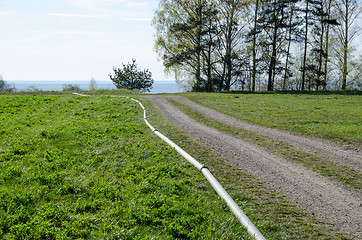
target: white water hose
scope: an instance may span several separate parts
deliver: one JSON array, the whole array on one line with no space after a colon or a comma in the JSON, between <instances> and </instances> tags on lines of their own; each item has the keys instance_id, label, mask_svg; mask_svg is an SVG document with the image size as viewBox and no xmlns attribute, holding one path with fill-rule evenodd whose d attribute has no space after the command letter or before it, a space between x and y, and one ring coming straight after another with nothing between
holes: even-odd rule
<instances>
[{"instance_id":1,"label":"white water hose","mask_svg":"<svg viewBox=\"0 0 362 240\"><path fill-rule=\"evenodd\" d=\"M131 100L137 102L141 106L144 111L144 120L145 122L153 132L173 148L180 154L189 162L195 166L199 170L200 170L215 190L219 195L220 197L224 199L231 210L241 223L247 230L249 234L257 240L266 240L265 238L255 226L245 214L235 202L226 191L215 178L208 169L208 168L200 163L168 138L162 134L156 129L147 121L146 114L146 110L142 103L137 100L131 98Z\"/></svg>"}]
</instances>

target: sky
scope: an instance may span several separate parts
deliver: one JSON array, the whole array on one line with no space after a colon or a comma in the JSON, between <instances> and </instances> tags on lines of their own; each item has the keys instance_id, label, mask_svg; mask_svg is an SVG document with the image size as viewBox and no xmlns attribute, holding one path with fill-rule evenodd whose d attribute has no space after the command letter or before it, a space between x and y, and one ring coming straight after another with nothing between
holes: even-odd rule
<instances>
[{"instance_id":1,"label":"sky","mask_svg":"<svg viewBox=\"0 0 362 240\"><path fill-rule=\"evenodd\" d=\"M172 80L172 76L166 76L163 71L163 66L154 50L154 30L150 23L158 6L158 0L0 0L0 73L5 81L28 80L32 81L47 80L59 81L88 80L93 77L97 80L109 80L108 74L113 72L113 67L122 67L122 63L132 62L133 57L142 69L147 68L152 72L154 80Z\"/></svg>"}]
</instances>

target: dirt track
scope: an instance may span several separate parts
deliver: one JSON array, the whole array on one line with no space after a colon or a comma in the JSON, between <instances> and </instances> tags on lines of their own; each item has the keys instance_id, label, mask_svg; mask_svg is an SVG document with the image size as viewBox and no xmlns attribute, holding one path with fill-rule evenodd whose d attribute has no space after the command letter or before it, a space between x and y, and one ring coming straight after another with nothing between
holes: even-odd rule
<instances>
[{"instance_id":1,"label":"dirt track","mask_svg":"<svg viewBox=\"0 0 362 240\"><path fill-rule=\"evenodd\" d=\"M157 105L165 118L173 124L188 132L192 137L208 146L223 157L228 159L241 169L255 176L299 206L312 214L316 217L329 223L338 231L352 233L356 239L362 239L362 194L341 184L318 174L298 164L272 154L257 146L235 137L198 123L184 114L167 101L165 97L156 95L151 95L147 97ZM362 156L360 152L355 150L346 150L335 144L315 139L303 137L283 131L265 128L243 122L194 103L182 97L174 97L174 99L187 105L220 122L268 136L288 143L299 149L310 153L322 155L335 162L361 171L361 162Z\"/></svg>"}]
</instances>

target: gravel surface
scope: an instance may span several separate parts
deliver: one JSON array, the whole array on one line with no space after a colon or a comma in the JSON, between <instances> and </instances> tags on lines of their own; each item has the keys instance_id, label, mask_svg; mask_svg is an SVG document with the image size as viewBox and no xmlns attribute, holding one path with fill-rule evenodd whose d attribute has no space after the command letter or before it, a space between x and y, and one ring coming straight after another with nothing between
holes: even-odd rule
<instances>
[{"instance_id":1,"label":"gravel surface","mask_svg":"<svg viewBox=\"0 0 362 240\"><path fill-rule=\"evenodd\" d=\"M310 170L300 165L270 153L263 148L199 123L184 114L170 103L163 96L151 95L146 98L153 101L159 108L165 118L173 124L188 132L190 136L206 145L223 157L228 159L238 167L261 180L286 197L294 203L312 214L317 218L325 221L336 230L354 235L356 239L362 239L362 194L340 183L333 181ZM326 156L332 160L344 165L361 169L361 153L357 151L336 150L336 145L323 141L302 137L282 131L264 128L245 123L196 104L183 98L177 97L175 99L196 109L208 116L216 119L220 122L260 133L270 137L285 141L300 149L310 152ZM338 159L340 151L349 156ZM311 148L316 144L318 148Z\"/></svg>"}]
</instances>

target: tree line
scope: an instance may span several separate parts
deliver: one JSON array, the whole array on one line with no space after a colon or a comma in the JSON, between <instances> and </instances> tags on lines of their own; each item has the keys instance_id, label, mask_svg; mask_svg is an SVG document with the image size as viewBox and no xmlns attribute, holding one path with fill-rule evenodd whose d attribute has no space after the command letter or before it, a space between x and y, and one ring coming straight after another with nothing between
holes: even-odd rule
<instances>
[{"instance_id":1,"label":"tree line","mask_svg":"<svg viewBox=\"0 0 362 240\"><path fill-rule=\"evenodd\" d=\"M362 55L357 49L355 45L362 26L360 19L362 9L360 0L198 0L160 0L159 6L155 13L153 24L156 36L155 49L164 63L166 72L175 76L176 80L188 86L191 91L228 91L232 89L239 89L248 91L299 90L333 90L362 89Z\"/></svg>"}]
</instances>

